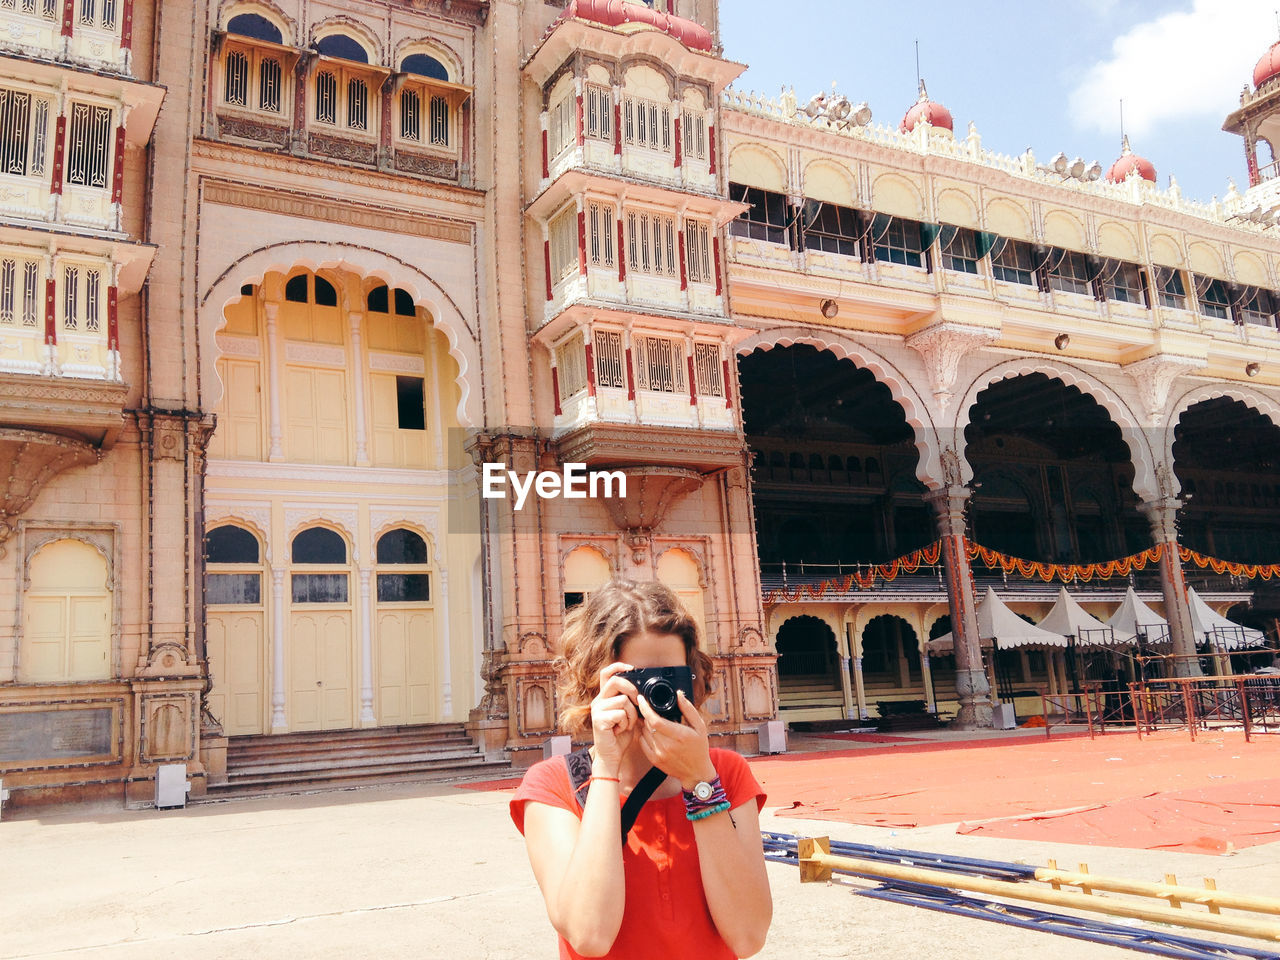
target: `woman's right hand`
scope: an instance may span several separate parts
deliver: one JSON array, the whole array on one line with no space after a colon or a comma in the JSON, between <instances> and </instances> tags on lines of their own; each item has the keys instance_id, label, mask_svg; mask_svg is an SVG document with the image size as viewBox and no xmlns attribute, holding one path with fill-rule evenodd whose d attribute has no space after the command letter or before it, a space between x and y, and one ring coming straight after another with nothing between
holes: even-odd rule
<instances>
[{"instance_id":1,"label":"woman's right hand","mask_svg":"<svg viewBox=\"0 0 1280 960\"><path fill-rule=\"evenodd\" d=\"M591 701L591 715L596 761L604 766L601 775L618 776L621 760L635 740L641 726L635 699L638 694L634 684L619 675L633 669L630 665L623 663L612 663L599 672L599 694Z\"/></svg>"}]
</instances>

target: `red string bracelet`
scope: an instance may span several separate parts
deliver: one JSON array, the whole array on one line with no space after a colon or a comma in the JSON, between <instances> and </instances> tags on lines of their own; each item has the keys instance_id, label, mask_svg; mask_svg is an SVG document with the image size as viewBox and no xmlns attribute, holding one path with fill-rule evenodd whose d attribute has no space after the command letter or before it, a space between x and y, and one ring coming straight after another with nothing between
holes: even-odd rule
<instances>
[{"instance_id":1,"label":"red string bracelet","mask_svg":"<svg viewBox=\"0 0 1280 960\"><path fill-rule=\"evenodd\" d=\"M616 777L596 776L590 776L586 782L601 781L620 783L620 778Z\"/></svg>"}]
</instances>

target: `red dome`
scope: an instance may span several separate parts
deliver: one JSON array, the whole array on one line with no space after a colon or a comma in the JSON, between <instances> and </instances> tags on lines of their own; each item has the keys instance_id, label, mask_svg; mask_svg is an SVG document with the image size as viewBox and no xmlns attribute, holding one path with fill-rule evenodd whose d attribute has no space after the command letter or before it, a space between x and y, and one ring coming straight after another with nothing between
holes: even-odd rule
<instances>
[{"instance_id":1,"label":"red dome","mask_svg":"<svg viewBox=\"0 0 1280 960\"><path fill-rule=\"evenodd\" d=\"M1105 174L1105 179L1113 183L1120 183L1125 181L1132 171L1136 171L1141 178L1154 184L1157 180L1156 171L1153 164L1147 159L1132 152L1126 136L1123 145L1122 156L1116 160Z\"/></svg>"},{"instance_id":2,"label":"red dome","mask_svg":"<svg viewBox=\"0 0 1280 960\"><path fill-rule=\"evenodd\" d=\"M945 105L929 100L923 80L921 81L919 99L906 113L900 125L900 131L904 133L910 132L920 123L926 119L934 127L954 132L954 124L952 115Z\"/></svg>"},{"instance_id":3,"label":"red dome","mask_svg":"<svg viewBox=\"0 0 1280 960\"><path fill-rule=\"evenodd\" d=\"M611 26L617 26L627 23L647 24L673 37L690 49L710 51L712 47L712 36L706 28L690 20L660 12L642 4L623 0L572 0L561 18L579 18Z\"/></svg>"},{"instance_id":4,"label":"red dome","mask_svg":"<svg viewBox=\"0 0 1280 960\"><path fill-rule=\"evenodd\" d=\"M1260 87L1267 82L1280 74L1280 41L1270 47L1258 61L1253 72L1253 82L1255 89Z\"/></svg>"}]
</instances>

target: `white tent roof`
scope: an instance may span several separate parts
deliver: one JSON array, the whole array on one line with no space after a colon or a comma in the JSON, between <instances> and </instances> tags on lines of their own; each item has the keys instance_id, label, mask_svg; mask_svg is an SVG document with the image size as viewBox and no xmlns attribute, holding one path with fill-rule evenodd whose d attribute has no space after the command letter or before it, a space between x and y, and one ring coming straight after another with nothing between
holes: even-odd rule
<instances>
[{"instance_id":1,"label":"white tent roof","mask_svg":"<svg viewBox=\"0 0 1280 960\"><path fill-rule=\"evenodd\" d=\"M1065 636L1041 628L1022 619L997 597L993 588L989 587L977 610L979 633L983 646L989 646L988 640L994 639L1001 649L1022 646L1049 646L1064 647L1068 644ZM947 634L928 642L929 653L944 654L952 652L954 645L953 634Z\"/></svg>"},{"instance_id":2,"label":"white tent roof","mask_svg":"<svg viewBox=\"0 0 1280 960\"><path fill-rule=\"evenodd\" d=\"M1075 637L1078 645L1109 644L1114 638L1110 627L1085 611L1077 601L1069 595L1065 588L1060 588L1058 598L1052 609L1038 624L1040 628L1059 634Z\"/></svg>"},{"instance_id":3,"label":"white tent roof","mask_svg":"<svg viewBox=\"0 0 1280 960\"><path fill-rule=\"evenodd\" d=\"M1135 642L1140 628L1151 639L1159 639L1158 635L1152 638L1152 628L1167 627L1167 622L1138 598L1132 586L1130 586L1120 607L1106 624L1115 630L1115 641L1122 643Z\"/></svg>"},{"instance_id":4,"label":"white tent roof","mask_svg":"<svg viewBox=\"0 0 1280 960\"><path fill-rule=\"evenodd\" d=\"M1262 631L1238 625L1212 610L1193 588L1188 588L1188 595L1193 629L1197 641L1202 641L1207 633L1213 647L1224 647L1229 650L1245 647L1262 646L1266 645L1266 638Z\"/></svg>"}]
</instances>

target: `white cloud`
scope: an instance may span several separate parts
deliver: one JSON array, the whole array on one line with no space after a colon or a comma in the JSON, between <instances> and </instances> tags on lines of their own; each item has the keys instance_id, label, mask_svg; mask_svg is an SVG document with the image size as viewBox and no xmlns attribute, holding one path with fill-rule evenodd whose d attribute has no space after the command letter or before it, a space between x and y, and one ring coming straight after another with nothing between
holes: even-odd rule
<instances>
[{"instance_id":1,"label":"white cloud","mask_svg":"<svg viewBox=\"0 0 1280 960\"><path fill-rule=\"evenodd\" d=\"M1070 94L1070 111L1076 126L1101 132L1118 132L1119 102L1123 97L1126 131L1138 139L1168 121L1204 117L1220 121L1238 105L1240 90L1251 80L1254 63L1277 38L1276 0L1194 0L1190 10L1169 13L1136 25L1114 40L1108 57L1088 68Z\"/></svg>"}]
</instances>

